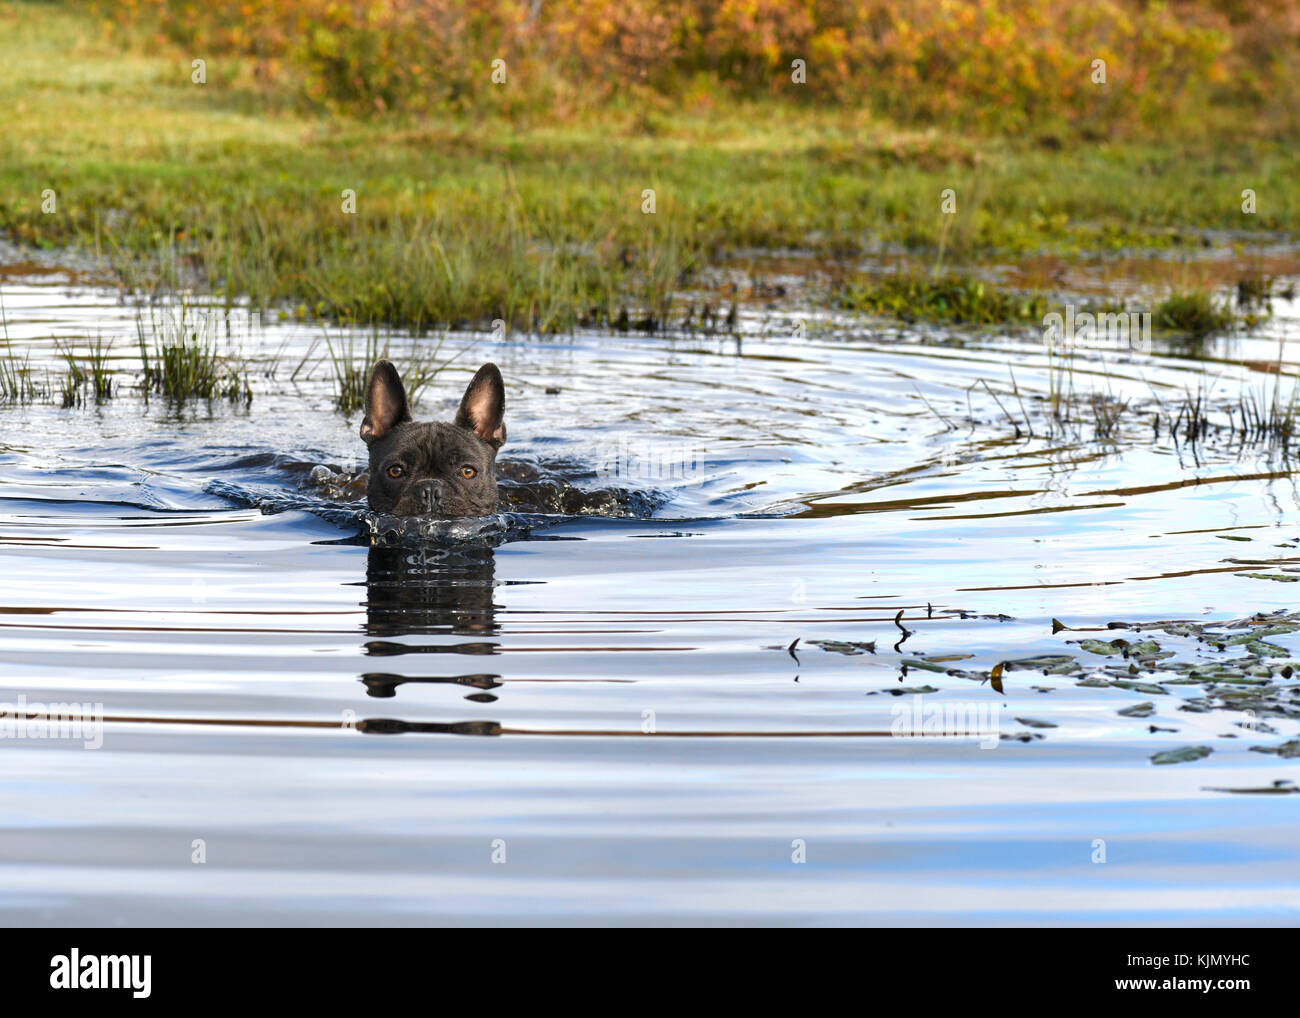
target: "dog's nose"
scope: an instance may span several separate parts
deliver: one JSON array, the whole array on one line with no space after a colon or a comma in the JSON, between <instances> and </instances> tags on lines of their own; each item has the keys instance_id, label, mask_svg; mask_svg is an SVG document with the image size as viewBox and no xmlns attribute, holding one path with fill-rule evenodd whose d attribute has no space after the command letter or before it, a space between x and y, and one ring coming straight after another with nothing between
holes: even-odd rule
<instances>
[{"instance_id":1,"label":"dog's nose","mask_svg":"<svg viewBox=\"0 0 1300 1018\"><path fill-rule=\"evenodd\" d=\"M420 483L416 488L416 496L425 512L433 512L437 510L441 499L441 486L438 481L430 480Z\"/></svg>"}]
</instances>

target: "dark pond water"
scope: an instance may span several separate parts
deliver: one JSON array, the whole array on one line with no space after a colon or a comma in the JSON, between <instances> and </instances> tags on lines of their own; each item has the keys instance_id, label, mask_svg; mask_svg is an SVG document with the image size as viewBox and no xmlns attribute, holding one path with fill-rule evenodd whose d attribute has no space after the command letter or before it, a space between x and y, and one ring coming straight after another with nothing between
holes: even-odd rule
<instances>
[{"instance_id":1,"label":"dark pond water","mask_svg":"<svg viewBox=\"0 0 1300 1018\"><path fill-rule=\"evenodd\" d=\"M1281 300L1260 330L1189 355L1080 351L1068 372L1031 337L892 330L753 317L745 337L446 338L440 358L454 358L423 399L424 414L446 417L476 364L494 359L507 377L511 515L448 533L378 543L312 467L351 477L363 467L356 419L337 414L319 327L234 319L219 341L254 365L252 406L148 404L138 396L137 309L64 277L31 275L0 285L10 342L37 376L61 368L56 344L108 339L124 388L110 402L65 408L46 401L0 408L0 698L36 717L51 704L76 704L103 727L46 739L9 728L0 742L0 920L7 924L438 923L1294 923L1300 913L1299 767L1285 745L1300 733L1300 677L1292 677L1300 520L1287 456L1225 430L1243 393L1290 398L1297 307ZM1152 422L1200 386L1225 429L1188 444ZM1050 424L1049 397L1065 385L1129 402L1109 437L1098 440L1091 401L1077 401L1074 424Z\"/></svg>"}]
</instances>

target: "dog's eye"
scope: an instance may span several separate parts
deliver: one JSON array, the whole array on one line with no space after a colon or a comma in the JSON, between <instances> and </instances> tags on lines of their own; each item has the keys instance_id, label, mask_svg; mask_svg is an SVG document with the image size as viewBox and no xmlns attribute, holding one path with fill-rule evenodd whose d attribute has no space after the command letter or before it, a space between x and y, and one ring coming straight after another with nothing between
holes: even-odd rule
<instances>
[{"instance_id":1,"label":"dog's eye","mask_svg":"<svg viewBox=\"0 0 1300 1018\"><path fill-rule=\"evenodd\" d=\"M386 472L389 477L394 479L398 479L404 476L406 472L405 468L400 464L393 464L388 467Z\"/></svg>"},{"instance_id":2,"label":"dog's eye","mask_svg":"<svg viewBox=\"0 0 1300 1018\"><path fill-rule=\"evenodd\" d=\"M460 472L461 476L467 479L471 479L475 477L477 473L476 468L466 465L461 467Z\"/></svg>"}]
</instances>

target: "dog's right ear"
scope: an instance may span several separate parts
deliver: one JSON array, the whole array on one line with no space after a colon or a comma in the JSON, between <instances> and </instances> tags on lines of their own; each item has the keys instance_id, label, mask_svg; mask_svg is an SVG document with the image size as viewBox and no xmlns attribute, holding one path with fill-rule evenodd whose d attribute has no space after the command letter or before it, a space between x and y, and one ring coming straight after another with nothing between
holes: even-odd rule
<instances>
[{"instance_id":1,"label":"dog's right ear","mask_svg":"<svg viewBox=\"0 0 1300 1018\"><path fill-rule=\"evenodd\" d=\"M361 437L368 445L384 437L398 424L411 420L405 389L396 368L387 360L380 360L374 366L367 387L365 399L365 413L360 431Z\"/></svg>"},{"instance_id":2,"label":"dog's right ear","mask_svg":"<svg viewBox=\"0 0 1300 1018\"><path fill-rule=\"evenodd\" d=\"M494 448L499 449L506 439L506 428L504 422L504 407L505 395L502 377L496 365L492 363L484 363L478 370L466 389L454 421L457 426L474 432Z\"/></svg>"}]
</instances>

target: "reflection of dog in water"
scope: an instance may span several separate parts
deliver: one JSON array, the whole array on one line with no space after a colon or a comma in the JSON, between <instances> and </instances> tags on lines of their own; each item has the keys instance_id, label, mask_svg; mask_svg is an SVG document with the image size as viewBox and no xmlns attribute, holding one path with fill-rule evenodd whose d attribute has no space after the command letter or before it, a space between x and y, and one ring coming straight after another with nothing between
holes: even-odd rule
<instances>
[{"instance_id":1,"label":"reflection of dog in water","mask_svg":"<svg viewBox=\"0 0 1300 1018\"><path fill-rule=\"evenodd\" d=\"M494 551L486 547L444 548L371 547L367 567L366 631L372 639L364 646L371 657L397 658L407 655L495 655L499 645L487 639L497 633L494 598ZM364 673L362 680L371 696L385 698L394 696L398 686L410 683L455 684L475 688L466 698L478 702L491 702L497 698L488 691L500 685L499 675L479 673L438 676L409 676L392 671ZM471 637L467 642L426 644L394 641L395 636L436 635Z\"/></svg>"}]
</instances>

